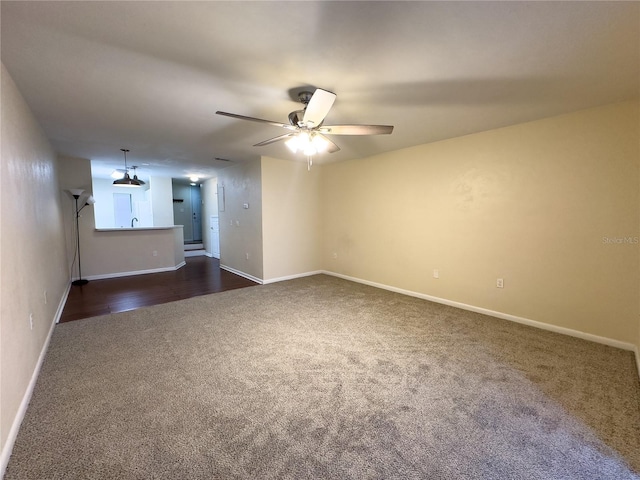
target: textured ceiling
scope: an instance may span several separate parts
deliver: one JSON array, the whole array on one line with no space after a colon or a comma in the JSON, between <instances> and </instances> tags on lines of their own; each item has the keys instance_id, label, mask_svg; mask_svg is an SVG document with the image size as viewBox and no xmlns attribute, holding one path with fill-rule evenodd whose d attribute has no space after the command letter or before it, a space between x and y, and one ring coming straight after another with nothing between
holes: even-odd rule
<instances>
[{"instance_id":1,"label":"textured ceiling","mask_svg":"<svg viewBox=\"0 0 640 480\"><path fill-rule=\"evenodd\" d=\"M215 115L217 109L286 123L288 113L299 108L291 92L305 84L335 92L338 98L325 123L394 124L393 135L369 137L332 137L342 150L314 161L341 161L638 97L640 88L640 2L110 2L1 2L1 58L58 153L92 160L101 173L122 167L121 147L130 148L129 163L144 165L138 173L143 178L151 174L178 177L196 173L206 178L230 163L213 160L218 157L240 162L263 155L296 159L281 142L264 147L251 146L285 132L279 128Z\"/></svg>"}]
</instances>

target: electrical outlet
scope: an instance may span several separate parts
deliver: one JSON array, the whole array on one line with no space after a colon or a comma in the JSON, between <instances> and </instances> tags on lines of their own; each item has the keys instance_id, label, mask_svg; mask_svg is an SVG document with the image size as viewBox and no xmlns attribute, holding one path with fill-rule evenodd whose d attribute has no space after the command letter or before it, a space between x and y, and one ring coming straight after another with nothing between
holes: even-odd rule
<instances>
[{"instance_id":1,"label":"electrical outlet","mask_svg":"<svg viewBox=\"0 0 640 480\"><path fill-rule=\"evenodd\" d=\"M157 257L158 255L157 249L156 251L155 249L152 253L152 256Z\"/></svg>"},{"instance_id":2,"label":"electrical outlet","mask_svg":"<svg viewBox=\"0 0 640 480\"><path fill-rule=\"evenodd\" d=\"M338 257L337 251L336 253L335 251L332 255L333 260L334 259L337 259Z\"/></svg>"},{"instance_id":3,"label":"electrical outlet","mask_svg":"<svg viewBox=\"0 0 640 480\"><path fill-rule=\"evenodd\" d=\"M496 287L499 288L504 288L504 280L502 278L498 278L496 283Z\"/></svg>"},{"instance_id":4,"label":"electrical outlet","mask_svg":"<svg viewBox=\"0 0 640 480\"><path fill-rule=\"evenodd\" d=\"M433 272L433 278L438 279L439 279L439 271L438 269L434 269Z\"/></svg>"},{"instance_id":5,"label":"electrical outlet","mask_svg":"<svg viewBox=\"0 0 640 480\"><path fill-rule=\"evenodd\" d=\"M246 253L245 256L246 256L246 260L249 260L249 253Z\"/></svg>"},{"instance_id":6,"label":"electrical outlet","mask_svg":"<svg viewBox=\"0 0 640 480\"><path fill-rule=\"evenodd\" d=\"M33 315L31 312L29 315L29 319L30 329L33 330Z\"/></svg>"}]
</instances>

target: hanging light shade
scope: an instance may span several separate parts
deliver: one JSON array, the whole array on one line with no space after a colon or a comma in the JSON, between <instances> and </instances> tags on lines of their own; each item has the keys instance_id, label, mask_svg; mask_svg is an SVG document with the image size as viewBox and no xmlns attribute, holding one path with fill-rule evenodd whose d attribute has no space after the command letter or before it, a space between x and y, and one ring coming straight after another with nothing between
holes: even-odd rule
<instances>
[{"instance_id":1,"label":"hanging light shade","mask_svg":"<svg viewBox=\"0 0 640 480\"><path fill-rule=\"evenodd\" d=\"M135 182L138 182L139 185L145 185L145 182L139 179L136 173L137 166L132 166L133 174L133 179L131 179Z\"/></svg>"},{"instance_id":2,"label":"hanging light shade","mask_svg":"<svg viewBox=\"0 0 640 480\"><path fill-rule=\"evenodd\" d=\"M115 180L112 184L116 186L127 187L138 187L143 185L144 183L137 179L137 175L134 175L134 178L132 179L129 174L126 161L126 154L131 150L122 148L121 150L124 155L125 173L123 178Z\"/></svg>"}]
</instances>

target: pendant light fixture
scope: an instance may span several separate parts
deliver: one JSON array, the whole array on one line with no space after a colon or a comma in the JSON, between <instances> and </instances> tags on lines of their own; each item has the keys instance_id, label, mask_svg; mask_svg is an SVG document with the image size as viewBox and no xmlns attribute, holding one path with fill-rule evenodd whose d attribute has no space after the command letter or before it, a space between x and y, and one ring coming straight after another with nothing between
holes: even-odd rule
<instances>
[{"instance_id":1,"label":"pendant light fixture","mask_svg":"<svg viewBox=\"0 0 640 480\"><path fill-rule=\"evenodd\" d=\"M145 185L145 182L139 179L138 178L136 172L137 166L132 166L133 174L133 181L138 182L139 185Z\"/></svg>"},{"instance_id":2,"label":"pendant light fixture","mask_svg":"<svg viewBox=\"0 0 640 480\"><path fill-rule=\"evenodd\" d=\"M144 183L137 179L137 175L134 174L133 180L129 175L128 169L126 161L126 154L131 150L123 148L119 150L121 150L124 155L125 173L123 178L115 180L113 183L114 186L129 187L141 187Z\"/></svg>"}]
</instances>

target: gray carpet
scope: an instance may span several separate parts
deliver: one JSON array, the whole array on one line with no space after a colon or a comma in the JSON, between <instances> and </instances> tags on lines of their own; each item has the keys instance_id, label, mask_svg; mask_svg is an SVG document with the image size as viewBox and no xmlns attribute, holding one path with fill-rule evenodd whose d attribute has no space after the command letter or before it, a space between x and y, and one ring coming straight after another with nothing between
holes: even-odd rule
<instances>
[{"instance_id":1,"label":"gray carpet","mask_svg":"<svg viewBox=\"0 0 640 480\"><path fill-rule=\"evenodd\" d=\"M142 309L58 325L7 470L6 479L584 479L640 479L640 388L632 353L321 275L276 284L240 289Z\"/></svg>"}]
</instances>

